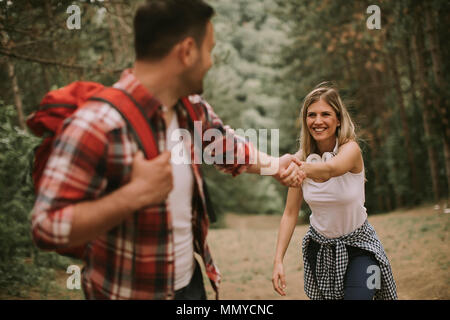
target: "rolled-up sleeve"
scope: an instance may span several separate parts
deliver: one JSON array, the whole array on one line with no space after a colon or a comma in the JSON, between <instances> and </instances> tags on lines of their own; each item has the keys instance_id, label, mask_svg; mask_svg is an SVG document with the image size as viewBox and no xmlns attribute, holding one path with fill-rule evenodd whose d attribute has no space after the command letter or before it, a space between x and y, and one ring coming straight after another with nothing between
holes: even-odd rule
<instances>
[{"instance_id":1,"label":"rolled-up sleeve","mask_svg":"<svg viewBox=\"0 0 450 320\"><path fill-rule=\"evenodd\" d=\"M67 246L71 229L75 204L85 200L94 199L104 187L105 182L103 176L105 165L105 153L107 149L107 135L99 122L93 121L96 115L88 113L93 111L86 110L82 115L67 119L64 124L62 133L55 139L52 153L41 178L35 204L31 213L32 231L33 240L39 248L49 250L59 249Z\"/></svg>"},{"instance_id":2,"label":"rolled-up sleeve","mask_svg":"<svg viewBox=\"0 0 450 320\"><path fill-rule=\"evenodd\" d=\"M221 171L236 176L246 171L254 163L256 150L252 143L247 139L238 135L228 126L223 124L222 120L218 117L209 103L199 96L190 97L192 103L202 106L202 145L204 158L214 159L213 164Z\"/></svg>"}]
</instances>

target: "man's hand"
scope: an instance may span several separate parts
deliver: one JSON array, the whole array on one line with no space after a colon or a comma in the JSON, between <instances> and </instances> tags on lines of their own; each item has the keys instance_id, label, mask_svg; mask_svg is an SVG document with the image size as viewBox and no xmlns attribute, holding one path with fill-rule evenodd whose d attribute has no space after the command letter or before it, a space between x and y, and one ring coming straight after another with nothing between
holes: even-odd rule
<instances>
[{"instance_id":1,"label":"man's hand","mask_svg":"<svg viewBox=\"0 0 450 320\"><path fill-rule=\"evenodd\" d=\"M279 182L285 186L295 188L299 188L306 177L305 173L298 167L302 165L299 159L295 156L290 154L286 154L278 159L279 160L278 171L274 176Z\"/></svg>"},{"instance_id":2,"label":"man's hand","mask_svg":"<svg viewBox=\"0 0 450 320\"><path fill-rule=\"evenodd\" d=\"M69 240L67 245L71 247L80 245L92 240L121 223L133 213L146 207L157 205L164 201L173 187L172 176L172 172L170 160L170 152L166 152L151 160L145 160L142 152L138 152L133 161L131 175L131 181L127 184L107 195L101 198L95 200L78 203L74 206L73 220Z\"/></svg>"},{"instance_id":3,"label":"man's hand","mask_svg":"<svg viewBox=\"0 0 450 320\"><path fill-rule=\"evenodd\" d=\"M135 191L135 197L133 201L136 201L139 208L143 208L149 206L156 205L164 201L168 196L173 187L171 159L171 152L165 152L151 160L146 160L142 152L140 150L136 155L133 160L130 185Z\"/></svg>"}]
</instances>

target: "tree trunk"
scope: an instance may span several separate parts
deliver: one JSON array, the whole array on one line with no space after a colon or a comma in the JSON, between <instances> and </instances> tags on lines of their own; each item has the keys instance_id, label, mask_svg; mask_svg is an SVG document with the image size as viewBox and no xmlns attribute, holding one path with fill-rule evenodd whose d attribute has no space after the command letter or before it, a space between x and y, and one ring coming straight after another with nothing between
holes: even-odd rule
<instances>
[{"instance_id":1,"label":"tree trunk","mask_svg":"<svg viewBox=\"0 0 450 320\"><path fill-rule=\"evenodd\" d=\"M426 32L428 40L429 40L433 74L436 87L438 90L438 94L436 98L437 105L436 106L440 116L444 142L444 149L446 173L448 190L447 198L450 198L450 133L449 112L446 106L446 102L444 98L446 94L445 89L445 81L442 74L443 67L441 50L440 49L438 34L434 25L435 18L429 5L426 5L425 11L426 27Z\"/></svg>"},{"instance_id":2,"label":"tree trunk","mask_svg":"<svg viewBox=\"0 0 450 320\"><path fill-rule=\"evenodd\" d=\"M417 172L417 168L414 155L413 149L411 143L411 138L405 106L405 104L400 82L400 76L398 70L397 60L395 54L390 53L389 56L394 83L394 87L396 92L398 108L402 125L402 132L405 144L408 162L410 168L412 185L414 192L414 203L419 196L420 191L418 183Z\"/></svg>"},{"instance_id":3,"label":"tree trunk","mask_svg":"<svg viewBox=\"0 0 450 320\"><path fill-rule=\"evenodd\" d=\"M377 189L382 191L382 185L383 185L381 177L380 172L376 167L372 165L374 177L375 179L375 188L374 192L377 196L378 210L383 211L389 207L384 201L384 198L381 192L376 192ZM375 160L378 156L376 141L374 136L369 137L369 143L371 150L373 160L374 158Z\"/></svg>"},{"instance_id":4,"label":"tree trunk","mask_svg":"<svg viewBox=\"0 0 450 320\"><path fill-rule=\"evenodd\" d=\"M439 166L436 151L430 141L433 135L431 121L432 115L431 111L432 111L428 98L429 92L427 85L427 75L425 67L424 51L424 44L423 33L419 23L416 32L416 33L413 37L413 50L416 62L422 101L423 123L427 151L429 162L432 183L434 200L435 202L439 201L440 194L439 179Z\"/></svg>"},{"instance_id":5,"label":"tree trunk","mask_svg":"<svg viewBox=\"0 0 450 320\"><path fill-rule=\"evenodd\" d=\"M128 48L130 48L129 43L129 37L132 36L133 32L131 27L127 24L124 18L125 18L125 14L123 9L123 5L120 3L116 3L115 6L116 17L117 17L120 26L119 30L119 34L121 43L124 49L128 52Z\"/></svg>"},{"instance_id":6,"label":"tree trunk","mask_svg":"<svg viewBox=\"0 0 450 320\"><path fill-rule=\"evenodd\" d=\"M371 103L373 107L368 109L372 113L368 115L371 120L378 116L387 121L382 121L383 124L389 123L385 117L385 104L380 97L386 97L383 86L377 85L378 84L384 83L381 78L381 75L378 71L372 70L369 74L372 83L376 86L374 90L370 90L367 103ZM395 194L395 189L389 181L389 174L392 169L387 166L386 161L383 161L381 165L376 168L375 176L376 184L380 190L384 190L387 188L388 191L378 192L378 196L381 200L386 211L392 211L394 208L391 199L391 193L388 189L393 189ZM371 128L373 140L371 144L371 149L375 159L385 158L385 156L380 154L385 140L385 137L389 135L389 126L386 126L381 129L377 128ZM395 195L396 200L401 200L396 193ZM401 201L396 203L401 205Z\"/></svg>"},{"instance_id":7,"label":"tree trunk","mask_svg":"<svg viewBox=\"0 0 450 320\"><path fill-rule=\"evenodd\" d=\"M410 82L410 91L412 103L414 110L416 111L418 106L417 91L415 72L413 64L412 52L411 39L407 38L405 38L405 46L404 44L406 62L408 69L408 75Z\"/></svg>"},{"instance_id":8,"label":"tree trunk","mask_svg":"<svg viewBox=\"0 0 450 320\"><path fill-rule=\"evenodd\" d=\"M118 35L117 29L117 23L114 21L112 12L113 8L113 4L106 4L105 2L105 9L106 7L108 13L106 18L108 25L110 39L114 61L117 67L121 61L120 48L124 48L123 44L119 44L120 40L121 40Z\"/></svg>"},{"instance_id":9,"label":"tree trunk","mask_svg":"<svg viewBox=\"0 0 450 320\"><path fill-rule=\"evenodd\" d=\"M26 128L23 111L23 107L21 95L17 79L15 72L14 64L12 63L10 59L6 59L6 63L8 68L8 75L12 86L14 97L14 101L18 114L18 119L19 125L24 131Z\"/></svg>"},{"instance_id":10,"label":"tree trunk","mask_svg":"<svg viewBox=\"0 0 450 320\"><path fill-rule=\"evenodd\" d=\"M47 66L41 65L42 77L43 77L45 90L47 92L49 92L51 88L49 77L46 67Z\"/></svg>"},{"instance_id":11,"label":"tree trunk","mask_svg":"<svg viewBox=\"0 0 450 320\"><path fill-rule=\"evenodd\" d=\"M9 57L5 57L5 62L7 66L8 76L10 82L14 97L14 103L17 110L18 116L18 122L20 127L24 130L26 129L25 121L24 119L22 99L19 86L18 85L17 77L15 72L15 68L13 63ZM1 42L3 47L8 48L9 37L6 31L1 31Z\"/></svg>"}]
</instances>

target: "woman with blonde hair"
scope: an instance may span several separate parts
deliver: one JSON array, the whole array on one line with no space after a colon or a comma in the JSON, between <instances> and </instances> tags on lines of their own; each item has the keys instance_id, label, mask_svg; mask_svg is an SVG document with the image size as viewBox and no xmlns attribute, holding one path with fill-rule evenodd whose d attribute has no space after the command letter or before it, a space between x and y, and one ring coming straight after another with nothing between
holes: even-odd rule
<instances>
[{"instance_id":1,"label":"woman with blonde hair","mask_svg":"<svg viewBox=\"0 0 450 320\"><path fill-rule=\"evenodd\" d=\"M311 208L310 227L303 240L302 246L304 265L304 284L306 293L310 299L347 299L352 300L397 299L396 288L389 261L373 227L368 223L365 203L364 184L365 180L363 156L356 140L355 127L347 110L340 97L337 89L328 83L322 83L305 97L301 113L301 126L300 149L296 155L302 162L301 169L305 178L301 188L289 188L286 206L280 224L272 278L274 289L281 295L285 295L286 282L283 267L283 259L296 225L299 210L304 199Z\"/></svg>"}]
</instances>

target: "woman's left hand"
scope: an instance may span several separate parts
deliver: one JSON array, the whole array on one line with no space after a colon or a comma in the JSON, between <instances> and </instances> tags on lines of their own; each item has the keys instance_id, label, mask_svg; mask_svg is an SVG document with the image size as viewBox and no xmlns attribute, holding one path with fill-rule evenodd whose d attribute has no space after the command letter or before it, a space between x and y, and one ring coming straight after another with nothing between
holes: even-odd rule
<instances>
[{"instance_id":1,"label":"woman's left hand","mask_svg":"<svg viewBox=\"0 0 450 320\"><path fill-rule=\"evenodd\" d=\"M284 290L286 287L286 283L285 279L283 263L282 262L278 262L274 264L274 266L272 280L274 290L279 294L284 297L286 294Z\"/></svg>"}]
</instances>

